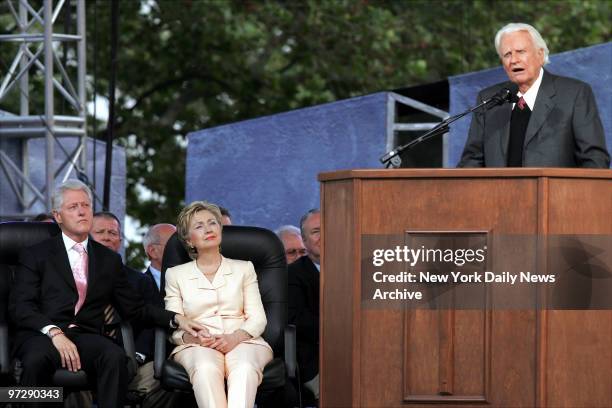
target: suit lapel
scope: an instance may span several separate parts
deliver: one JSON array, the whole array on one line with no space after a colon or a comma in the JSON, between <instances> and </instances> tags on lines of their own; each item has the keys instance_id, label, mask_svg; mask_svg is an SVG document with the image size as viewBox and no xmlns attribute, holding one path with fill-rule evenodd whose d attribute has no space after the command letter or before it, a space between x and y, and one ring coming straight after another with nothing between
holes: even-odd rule
<instances>
[{"instance_id":1,"label":"suit lapel","mask_svg":"<svg viewBox=\"0 0 612 408\"><path fill-rule=\"evenodd\" d=\"M58 234L54 241L53 247L52 251L53 255L52 261L56 267L62 277L74 292L77 293L76 285L70 264L67 252L62 238L62 234Z\"/></svg>"},{"instance_id":2,"label":"suit lapel","mask_svg":"<svg viewBox=\"0 0 612 408\"><path fill-rule=\"evenodd\" d=\"M526 130L524 144L525 148L535 136L544 123L554 106L553 98L555 94L555 90L552 75L545 71L544 73L533 111L530 118L528 126Z\"/></svg>"},{"instance_id":3,"label":"suit lapel","mask_svg":"<svg viewBox=\"0 0 612 408\"><path fill-rule=\"evenodd\" d=\"M507 152L509 143L510 131L510 123L512 111L512 105L509 103L504 103L499 109L499 118L493 123L498 123L500 124L498 129L501 133L498 138L500 143L499 145L501 153L501 157L503 158L504 162L507 160Z\"/></svg>"},{"instance_id":4,"label":"suit lapel","mask_svg":"<svg viewBox=\"0 0 612 408\"><path fill-rule=\"evenodd\" d=\"M197 267L196 261L193 261L193 268L191 268L191 272L188 278L196 282L197 282L198 288L203 289L218 289L222 287L226 284L226 276L232 274L233 272L226 259L222 256L222 260L218 270L212 282L210 282L208 278L205 277Z\"/></svg>"},{"instance_id":5,"label":"suit lapel","mask_svg":"<svg viewBox=\"0 0 612 408\"><path fill-rule=\"evenodd\" d=\"M226 284L226 275L232 275L232 270L229 265L226 259L222 256L222 260L218 270L213 280L212 285L216 290Z\"/></svg>"},{"instance_id":6,"label":"suit lapel","mask_svg":"<svg viewBox=\"0 0 612 408\"><path fill-rule=\"evenodd\" d=\"M153 285L155 293L158 295L160 295L161 294L160 289L157 285L157 284L153 275L149 267L146 271L145 273L151 281Z\"/></svg>"},{"instance_id":7,"label":"suit lapel","mask_svg":"<svg viewBox=\"0 0 612 408\"><path fill-rule=\"evenodd\" d=\"M96 258L96 254L92 243L93 239L90 237L88 241L87 251L88 257L87 285L87 290L86 301L92 289L95 285L95 281L98 275L95 268L96 262L95 263Z\"/></svg>"},{"instance_id":8,"label":"suit lapel","mask_svg":"<svg viewBox=\"0 0 612 408\"><path fill-rule=\"evenodd\" d=\"M195 259L190 263L191 267L188 268L188 273L186 278L190 283L190 285L195 285L199 289L214 289L211 283L201 272L198 268Z\"/></svg>"}]
</instances>

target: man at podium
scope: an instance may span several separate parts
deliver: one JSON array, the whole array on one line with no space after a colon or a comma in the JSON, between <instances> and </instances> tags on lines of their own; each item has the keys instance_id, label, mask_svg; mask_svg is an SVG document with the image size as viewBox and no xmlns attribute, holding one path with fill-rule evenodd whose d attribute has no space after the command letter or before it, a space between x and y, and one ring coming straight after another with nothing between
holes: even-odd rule
<instances>
[{"instance_id":1,"label":"man at podium","mask_svg":"<svg viewBox=\"0 0 612 408\"><path fill-rule=\"evenodd\" d=\"M490 109L483 109L473 116L466 144L458 167L576 167L609 168L610 158L605 141L604 133L593 93L589 85L575 79L554 75L542 68L549 62L547 45L537 30L529 24L511 23L500 29L495 36L495 46L509 80L485 89L478 94L479 103L497 95L500 90L518 88L518 94L511 91L506 100L511 103L498 104Z\"/></svg>"}]
</instances>

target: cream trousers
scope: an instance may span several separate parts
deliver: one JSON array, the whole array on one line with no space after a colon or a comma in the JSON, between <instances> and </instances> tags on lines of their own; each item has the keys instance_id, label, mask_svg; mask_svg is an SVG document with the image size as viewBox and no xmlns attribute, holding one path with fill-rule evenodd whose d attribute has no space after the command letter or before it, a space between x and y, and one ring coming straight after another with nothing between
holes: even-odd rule
<instances>
[{"instance_id":1,"label":"cream trousers","mask_svg":"<svg viewBox=\"0 0 612 408\"><path fill-rule=\"evenodd\" d=\"M241 343L230 352L225 354L207 347L195 346L186 348L174 354L174 359L184 367L188 374L193 387L197 405L201 408L250 408L254 406L257 389L262 380L264 367L273 357L272 352L269 348L258 344ZM227 396L226 398L224 379L227 378Z\"/></svg>"}]
</instances>

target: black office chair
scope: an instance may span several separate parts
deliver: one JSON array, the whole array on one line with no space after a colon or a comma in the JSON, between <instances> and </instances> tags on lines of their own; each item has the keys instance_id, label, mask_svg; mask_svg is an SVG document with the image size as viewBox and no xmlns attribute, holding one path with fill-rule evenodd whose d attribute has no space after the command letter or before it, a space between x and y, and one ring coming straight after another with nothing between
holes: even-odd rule
<instances>
[{"instance_id":1,"label":"black office chair","mask_svg":"<svg viewBox=\"0 0 612 408\"><path fill-rule=\"evenodd\" d=\"M33 222L6 222L0 224L0 280L1 284L0 289L0 373L4 378L3 382L9 381L5 378L19 373L20 362L16 361L12 365L10 358L10 332L14 331L7 313L10 288L18 262L18 256L21 249L35 244L60 233L60 228L55 223ZM55 373L53 379L54 385L63 387L69 390L84 390L90 388L90 384L84 371L72 372L64 368L59 368ZM124 348L128 357L128 374L130 379L136 374L137 366L132 329L128 322L120 324Z\"/></svg>"},{"instance_id":2,"label":"black office chair","mask_svg":"<svg viewBox=\"0 0 612 408\"><path fill-rule=\"evenodd\" d=\"M274 233L264 228L240 226L223 226L221 250L224 257L251 261L256 269L261 297L267 319L267 325L262 336L273 349L274 359L265 367L262 382L259 386L256 399L258 406L281 406L285 404L278 401L279 396L285 401L293 399L294 392L292 382L299 383L295 379L297 371L296 365L295 326L287 326L288 302L287 269L283 244ZM187 373L179 363L167 358L166 342L167 334L163 329L156 329L155 375L166 390L192 392L192 387ZM175 233L169 240L166 246L163 259L162 271L164 275L167 268L191 261L188 254Z\"/></svg>"}]
</instances>

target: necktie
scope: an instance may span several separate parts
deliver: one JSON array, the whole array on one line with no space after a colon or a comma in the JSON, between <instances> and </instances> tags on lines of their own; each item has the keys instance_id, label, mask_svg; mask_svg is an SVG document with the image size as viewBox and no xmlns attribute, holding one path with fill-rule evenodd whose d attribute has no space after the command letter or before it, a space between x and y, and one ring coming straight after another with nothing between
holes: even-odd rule
<instances>
[{"instance_id":1,"label":"necktie","mask_svg":"<svg viewBox=\"0 0 612 408\"><path fill-rule=\"evenodd\" d=\"M529 123L531 113L532 112L522 96L517 103L515 109L512 110L510 124L510 135L508 148L507 167L522 167L523 163L523 143L524 145L526 131Z\"/></svg>"},{"instance_id":2,"label":"necktie","mask_svg":"<svg viewBox=\"0 0 612 408\"><path fill-rule=\"evenodd\" d=\"M110 337L112 338L116 338L117 333L117 329L113 327L114 328L109 327L114 326L115 322L115 311L112 305L108 304L110 305L107 305L104 311L104 321L106 328L106 334Z\"/></svg>"},{"instance_id":3,"label":"necktie","mask_svg":"<svg viewBox=\"0 0 612 408\"><path fill-rule=\"evenodd\" d=\"M82 244L80 243L76 243L73 248L79 255L77 262L73 266L73 274L75 281L77 289L78 295L78 300L75 306L75 316L82 306L85 300L87 289L87 276L88 260L88 256Z\"/></svg>"}]
</instances>

